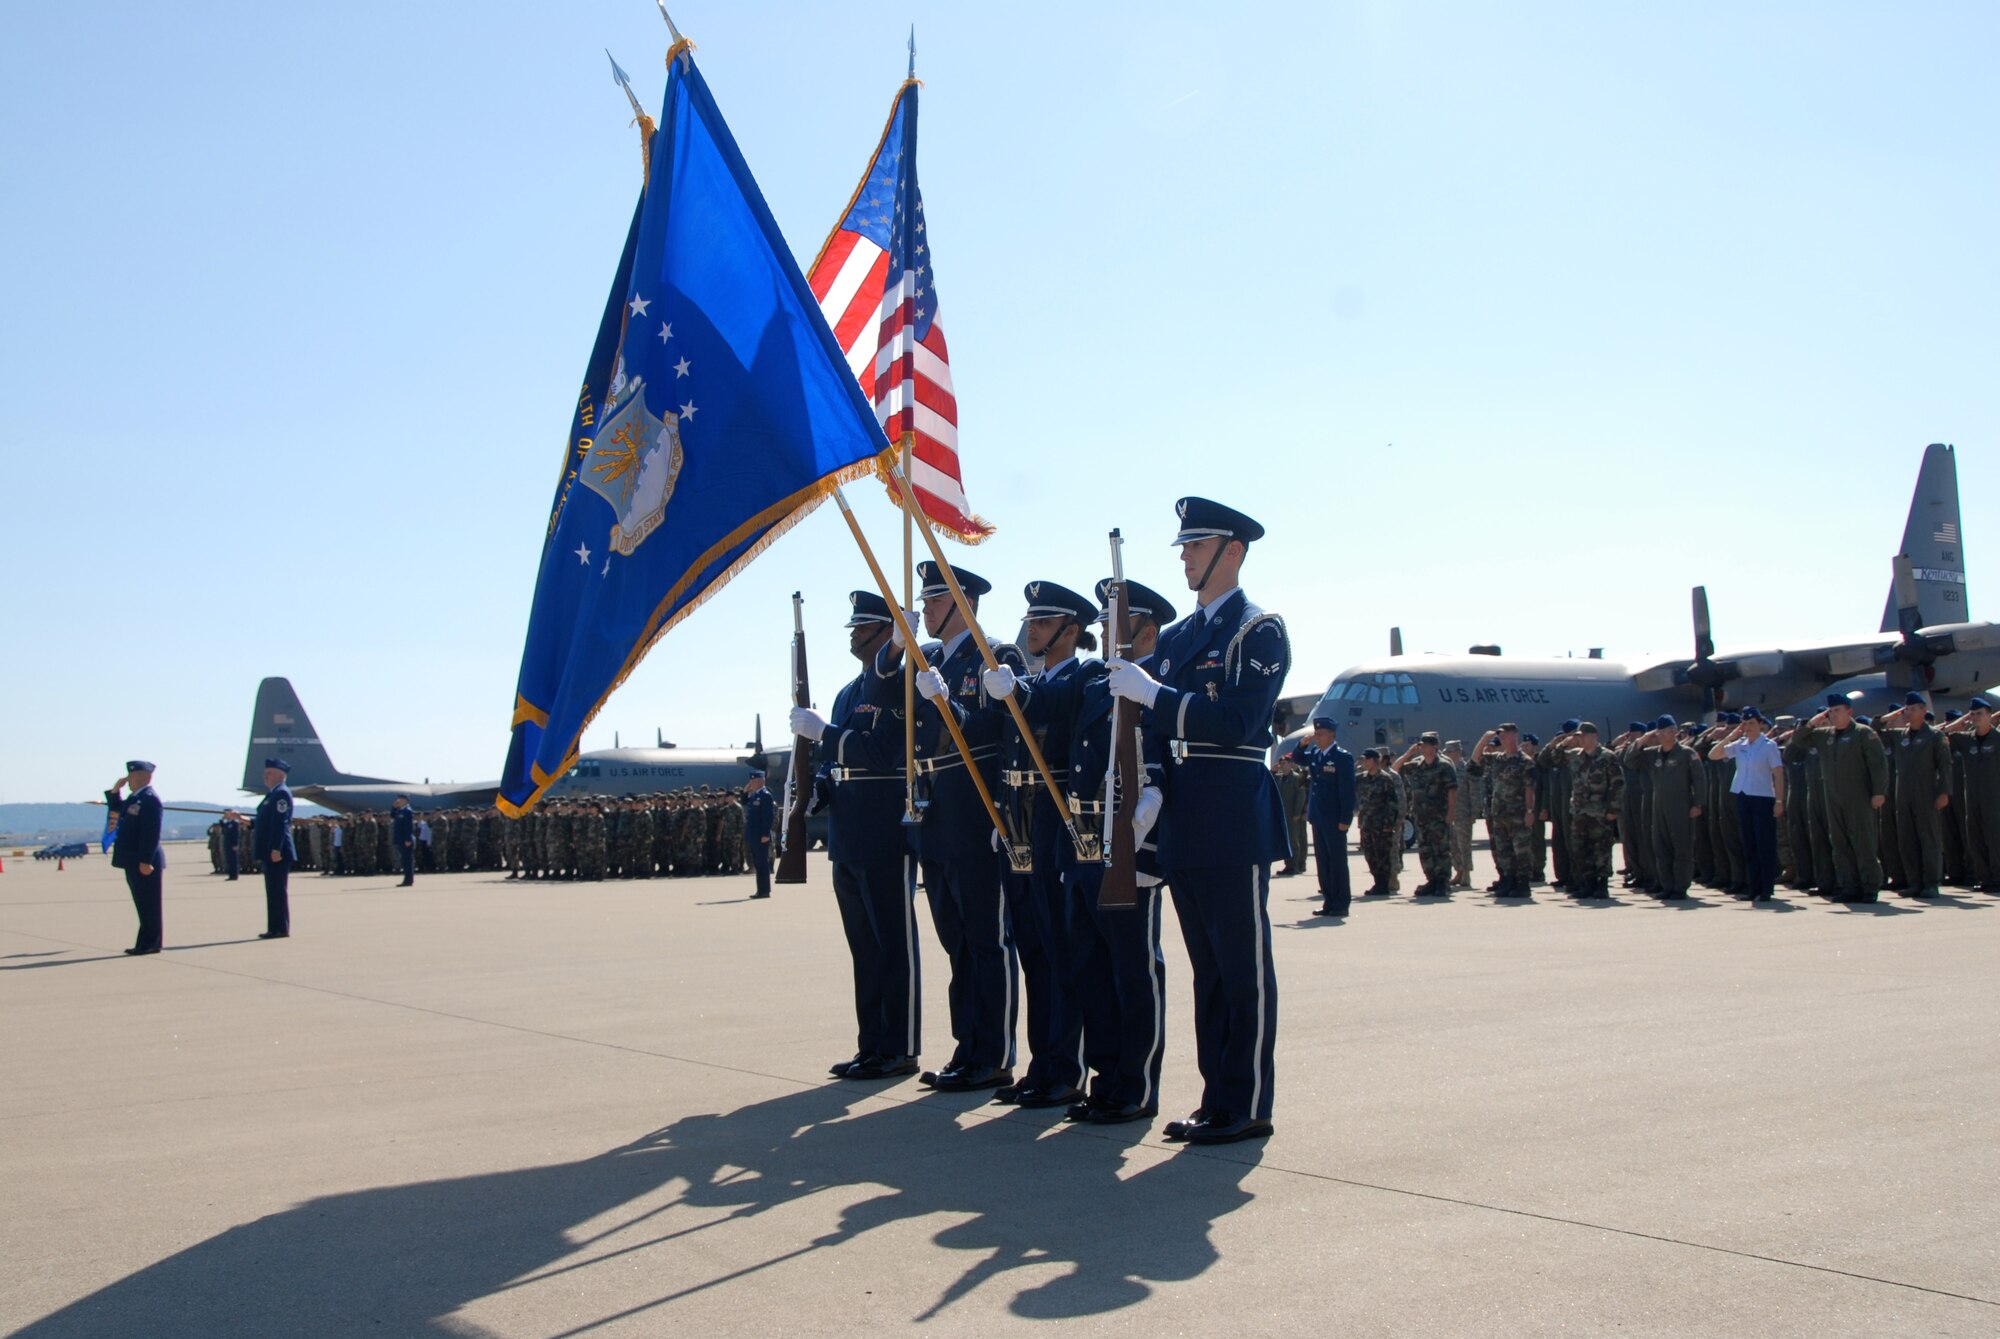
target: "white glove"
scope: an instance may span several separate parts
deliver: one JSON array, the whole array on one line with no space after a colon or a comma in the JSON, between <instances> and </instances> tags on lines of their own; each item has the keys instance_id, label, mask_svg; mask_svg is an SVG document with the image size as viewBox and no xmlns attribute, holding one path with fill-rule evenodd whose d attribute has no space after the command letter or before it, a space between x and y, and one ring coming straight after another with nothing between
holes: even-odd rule
<instances>
[{"instance_id":1,"label":"white glove","mask_svg":"<svg viewBox=\"0 0 2000 1339\"><path fill-rule=\"evenodd\" d=\"M900 649L906 646L902 630L906 621L913 630L920 626L921 614L915 610L904 611L903 620L892 620L892 643L896 648Z\"/></svg>"},{"instance_id":2,"label":"white glove","mask_svg":"<svg viewBox=\"0 0 2000 1339\"><path fill-rule=\"evenodd\" d=\"M992 848L996 853L1001 852L1006 848L1000 831L997 828L992 830L990 841Z\"/></svg>"},{"instance_id":3,"label":"white glove","mask_svg":"<svg viewBox=\"0 0 2000 1339\"><path fill-rule=\"evenodd\" d=\"M1135 846L1142 845L1158 819L1163 801L1161 789L1152 785L1143 788L1134 809L1133 816L1134 840Z\"/></svg>"},{"instance_id":4,"label":"white glove","mask_svg":"<svg viewBox=\"0 0 2000 1339\"><path fill-rule=\"evenodd\" d=\"M812 709L794 706L790 713L789 720L791 731L794 736L816 741L822 738L828 727L826 719Z\"/></svg>"},{"instance_id":5,"label":"white glove","mask_svg":"<svg viewBox=\"0 0 2000 1339\"><path fill-rule=\"evenodd\" d=\"M996 699L1005 699L1012 696L1016 685L1016 677L1011 667L1001 664L995 668L984 672L982 676L982 683L988 695Z\"/></svg>"},{"instance_id":6,"label":"white glove","mask_svg":"<svg viewBox=\"0 0 2000 1339\"><path fill-rule=\"evenodd\" d=\"M1140 703L1148 707L1152 706L1160 691L1162 685L1134 662L1114 657L1108 663L1110 671L1108 683L1110 692L1115 696Z\"/></svg>"},{"instance_id":7,"label":"white glove","mask_svg":"<svg viewBox=\"0 0 2000 1339\"><path fill-rule=\"evenodd\" d=\"M921 671L915 675L914 682L916 690L927 700L935 702L946 695L946 689L942 675L934 668Z\"/></svg>"}]
</instances>

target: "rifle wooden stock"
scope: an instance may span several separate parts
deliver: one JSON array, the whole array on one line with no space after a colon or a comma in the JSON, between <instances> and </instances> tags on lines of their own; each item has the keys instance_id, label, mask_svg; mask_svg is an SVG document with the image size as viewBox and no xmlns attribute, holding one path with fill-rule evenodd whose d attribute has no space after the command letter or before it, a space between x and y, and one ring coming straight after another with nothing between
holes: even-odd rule
<instances>
[{"instance_id":1,"label":"rifle wooden stock","mask_svg":"<svg viewBox=\"0 0 2000 1339\"><path fill-rule=\"evenodd\" d=\"M1133 815L1145 781L1140 756L1136 704L1113 696L1110 717L1110 762L1105 785L1105 869L1097 904L1104 909L1131 909L1137 906L1136 836ZM1128 591L1122 576L1122 537L1117 529L1110 534L1113 578L1105 593L1112 624L1107 630L1107 650L1121 659L1130 653Z\"/></svg>"},{"instance_id":2,"label":"rifle wooden stock","mask_svg":"<svg viewBox=\"0 0 2000 1339\"><path fill-rule=\"evenodd\" d=\"M795 736L787 779L781 853L774 876L778 884L801 884L807 881L806 857L809 840L805 812L812 788L814 746L811 740ZM811 708L801 594L796 591L793 595L794 633L791 650L793 701L794 707Z\"/></svg>"}]
</instances>

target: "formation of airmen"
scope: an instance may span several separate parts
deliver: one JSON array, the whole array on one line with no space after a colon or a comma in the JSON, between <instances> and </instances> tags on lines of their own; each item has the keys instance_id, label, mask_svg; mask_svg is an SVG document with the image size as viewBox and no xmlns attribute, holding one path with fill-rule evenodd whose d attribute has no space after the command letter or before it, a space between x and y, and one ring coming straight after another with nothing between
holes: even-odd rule
<instances>
[{"instance_id":1,"label":"formation of airmen","mask_svg":"<svg viewBox=\"0 0 2000 1339\"><path fill-rule=\"evenodd\" d=\"M1876 719L1856 714L1851 700L1834 693L1811 719L1724 710L1713 722L1635 721L1610 740L1591 722L1569 719L1546 745L1508 722L1483 735L1467 759L1459 742L1427 733L1400 756L1385 747L1362 750L1352 810L1374 897L1400 891L1405 821L1413 828L1424 877L1414 896L1442 896L1469 886L1472 823L1484 819L1499 877L1486 891L1514 899L1543 884L1583 899L1610 897L1613 844L1623 848L1623 887L1679 901L1698 886L1761 902L1780 884L1842 902L1872 904L1884 890L1932 899L1944 885L2000 893L2000 738L1991 704L1980 698L1934 722L1924 695L1910 692L1903 706Z\"/></svg>"},{"instance_id":2,"label":"formation of airmen","mask_svg":"<svg viewBox=\"0 0 2000 1339\"><path fill-rule=\"evenodd\" d=\"M1088 596L1050 580L1023 588L1024 646L986 642L969 621L991 584L966 569L921 563L921 610L894 611L882 593L854 591L848 644L861 669L836 695L830 714L795 708L791 732L820 744L810 805L827 812L834 888L853 962L858 1050L829 1071L847 1082L911 1075L940 1092L993 1090L996 1102L1063 1109L1072 1122L1123 1123L1157 1116L1165 1026L1161 917L1170 898L1192 966L1199 1105L1162 1129L1166 1139L1213 1145L1271 1134L1278 995L1267 906L1271 865L1291 858L1286 810L1265 754L1292 652L1282 618L1251 603L1238 574L1263 527L1237 510L1193 496L1176 503L1181 567L1196 607L1185 619L1154 589L1127 581L1128 618L1114 628L1106 579ZM1121 713L1139 739L1142 773L1118 778L1137 842L1136 905L1103 894L1107 867L1088 841L1103 830L1112 784L1112 719ZM918 869L949 972L951 1059L921 1073L915 889ZM933 641L909 650L917 704L904 709L904 645L918 623ZM1028 1060L1020 1069L1015 1036L1024 993Z\"/></svg>"},{"instance_id":3,"label":"formation of airmen","mask_svg":"<svg viewBox=\"0 0 2000 1339\"><path fill-rule=\"evenodd\" d=\"M496 809L455 808L416 815L414 869L428 873L507 871L508 878L585 880L735 874L751 867L745 841L745 811L738 793L705 787L650 795L564 799L544 803L519 820L506 818ZM295 820L290 827L298 856L292 868L327 875L383 875L403 872L395 844L395 811L368 811ZM247 827L232 841L233 819L211 825L208 836L212 866L217 873L233 876L232 851L248 847Z\"/></svg>"}]
</instances>

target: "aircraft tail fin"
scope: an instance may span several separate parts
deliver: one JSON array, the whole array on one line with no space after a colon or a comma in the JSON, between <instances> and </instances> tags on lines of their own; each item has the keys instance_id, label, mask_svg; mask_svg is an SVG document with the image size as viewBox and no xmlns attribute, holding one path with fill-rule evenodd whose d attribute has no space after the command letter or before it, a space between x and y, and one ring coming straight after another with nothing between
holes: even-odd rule
<instances>
[{"instance_id":1,"label":"aircraft tail fin","mask_svg":"<svg viewBox=\"0 0 2000 1339\"><path fill-rule=\"evenodd\" d=\"M1934 442L1925 450L1899 553L1908 559L1915 590L1915 627L1970 621L1954 447ZM1892 582L1881 627L1883 632L1899 632L1907 615L1899 615L1899 602Z\"/></svg>"},{"instance_id":2,"label":"aircraft tail fin","mask_svg":"<svg viewBox=\"0 0 2000 1339\"><path fill-rule=\"evenodd\" d=\"M288 678L274 677L261 680L255 703L242 784L244 791L263 793L266 789L263 780L265 758L281 757L292 766L287 780L291 786L379 783L385 779L342 773L332 762Z\"/></svg>"}]
</instances>

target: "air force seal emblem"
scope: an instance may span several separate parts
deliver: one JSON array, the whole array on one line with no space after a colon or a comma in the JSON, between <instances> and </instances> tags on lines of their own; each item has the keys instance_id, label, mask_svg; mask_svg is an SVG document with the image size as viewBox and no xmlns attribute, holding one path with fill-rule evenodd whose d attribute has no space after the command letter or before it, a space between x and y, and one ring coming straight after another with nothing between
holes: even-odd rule
<instances>
[{"instance_id":1,"label":"air force seal emblem","mask_svg":"<svg viewBox=\"0 0 2000 1339\"><path fill-rule=\"evenodd\" d=\"M603 423L579 475L581 482L612 506L616 519L608 536L612 550L629 557L660 524L684 461L677 414L670 412L662 420L646 407L643 380L631 381L626 397Z\"/></svg>"}]
</instances>

